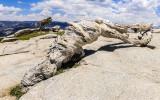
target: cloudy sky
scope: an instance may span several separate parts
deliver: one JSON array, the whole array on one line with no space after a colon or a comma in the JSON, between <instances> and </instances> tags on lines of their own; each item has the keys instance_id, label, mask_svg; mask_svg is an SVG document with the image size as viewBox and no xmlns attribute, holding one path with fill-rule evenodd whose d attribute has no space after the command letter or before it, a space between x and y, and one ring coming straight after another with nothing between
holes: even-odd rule
<instances>
[{"instance_id":1,"label":"cloudy sky","mask_svg":"<svg viewBox=\"0 0 160 100\"><path fill-rule=\"evenodd\" d=\"M23 21L37 21L41 20L46 17L50 16L52 17L54 21L67 21L88 20L95 20L93 19L100 18L107 19L113 22L120 23L124 23L131 24L140 22L141 23L153 23L156 25L160 25L160 0L0 0L0 20Z\"/></svg>"}]
</instances>

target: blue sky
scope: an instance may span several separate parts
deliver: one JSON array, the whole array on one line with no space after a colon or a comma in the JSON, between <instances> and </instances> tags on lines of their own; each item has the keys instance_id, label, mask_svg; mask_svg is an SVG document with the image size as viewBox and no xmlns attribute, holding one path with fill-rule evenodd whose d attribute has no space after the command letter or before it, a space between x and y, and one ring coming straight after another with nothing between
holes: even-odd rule
<instances>
[{"instance_id":1,"label":"blue sky","mask_svg":"<svg viewBox=\"0 0 160 100\"><path fill-rule=\"evenodd\" d=\"M26 14L32 13L34 12L30 11L31 5L33 3L35 3L43 1L44 0L0 0L0 4L3 4L3 6L9 6L7 7L15 6L13 7L24 9L23 11L17 13L19 14L28 15ZM37 11L36 13L38 13Z\"/></svg>"},{"instance_id":2,"label":"blue sky","mask_svg":"<svg viewBox=\"0 0 160 100\"><path fill-rule=\"evenodd\" d=\"M153 23L156 25L160 25L160 0L0 0L0 20L22 21L34 21L32 20L38 21L50 16L56 21L65 21L86 20L94 20L97 18L101 18L112 21L112 22L123 23L131 24L136 23Z\"/></svg>"}]
</instances>

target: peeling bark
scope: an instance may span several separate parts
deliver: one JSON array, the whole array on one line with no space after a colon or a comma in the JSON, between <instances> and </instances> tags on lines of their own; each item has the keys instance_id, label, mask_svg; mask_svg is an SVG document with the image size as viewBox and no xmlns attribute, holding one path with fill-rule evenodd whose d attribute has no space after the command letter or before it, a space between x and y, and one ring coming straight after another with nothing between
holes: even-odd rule
<instances>
[{"instance_id":1,"label":"peeling bark","mask_svg":"<svg viewBox=\"0 0 160 100\"><path fill-rule=\"evenodd\" d=\"M95 22L85 21L81 21L76 23L70 22L64 35L62 36L57 37L55 44L51 46L47 53L46 57L43 58L43 62L39 64L27 72L21 82L21 84L23 91L28 91L30 87L37 83L41 81L49 78L55 75L57 69L61 68L62 63L65 63L71 60L77 61L75 60L79 59L85 55L85 54L82 48L85 45L93 42L97 40L100 35L105 36L103 37L114 38L119 39L127 43L130 43L134 45L146 45L151 41L152 37L152 33L151 28L152 24L148 25L139 24L131 25L120 25L112 23L106 23L102 20L96 20Z\"/></svg>"}]
</instances>

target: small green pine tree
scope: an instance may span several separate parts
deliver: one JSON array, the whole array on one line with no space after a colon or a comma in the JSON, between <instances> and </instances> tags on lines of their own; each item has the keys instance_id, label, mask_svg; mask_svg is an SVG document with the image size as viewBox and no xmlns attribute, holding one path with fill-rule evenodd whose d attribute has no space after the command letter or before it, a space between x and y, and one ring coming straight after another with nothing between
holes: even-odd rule
<instances>
[{"instance_id":1,"label":"small green pine tree","mask_svg":"<svg viewBox=\"0 0 160 100\"><path fill-rule=\"evenodd\" d=\"M40 26L39 30L42 30L42 27L46 24L50 24L52 21L52 17L47 17L49 18L43 19L43 20L39 22Z\"/></svg>"}]
</instances>

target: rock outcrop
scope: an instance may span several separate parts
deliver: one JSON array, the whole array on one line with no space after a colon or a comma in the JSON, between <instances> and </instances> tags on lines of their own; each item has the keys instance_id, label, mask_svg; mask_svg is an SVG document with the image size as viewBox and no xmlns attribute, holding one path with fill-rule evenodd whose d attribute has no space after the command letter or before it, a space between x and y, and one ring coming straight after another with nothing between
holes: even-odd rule
<instances>
[{"instance_id":1,"label":"rock outcrop","mask_svg":"<svg viewBox=\"0 0 160 100\"><path fill-rule=\"evenodd\" d=\"M11 42L17 40L19 38L13 37L6 37L0 42L4 43L2 42Z\"/></svg>"},{"instance_id":2,"label":"rock outcrop","mask_svg":"<svg viewBox=\"0 0 160 100\"><path fill-rule=\"evenodd\" d=\"M153 32L156 33L160 33L160 29L153 29Z\"/></svg>"},{"instance_id":3,"label":"rock outcrop","mask_svg":"<svg viewBox=\"0 0 160 100\"><path fill-rule=\"evenodd\" d=\"M50 45L54 44L55 38L58 36L54 34L48 34L46 35L40 36L33 38L29 39L31 40L20 41L20 40L13 42L0 43L0 81L1 79L0 86L0 100L2 99L3 100L1 97L2 97L9 94L10 89L14 87L21 82L22 79L27 70L28 70L34 66L41 62L41 57L45 56L47 51L48 50ZM4 97L7 98L9 97Z\"/></svg>"},{"instance_id":4,"label":"rock outcrop","mask_svg":"<svg viewBox=\"0 0 160 100\"><path fill-rule=\"evenodd\" d=\"M57 32L60 30L60 26L59 25L55 25L57 26L52 27L52 31Z\"/></svg>"},{"instance_id":5,"label":"rock outcrop","mask_svg":"<svg viewBox=\"0 0 160 100\"><path fill-rule=\"evenodd\" d=\"M70 22L69 25L70 25L65 32L63 36L57 38L54 45L52 45L48 51L46 56L44 58L43 56L43 61L36 66L34 67L25 74L21 84L23 91L28 91L29 88L35 84L43 80L47 79L51 77L56 74L57 69L61 68L61 65L71 60L77 60L83 57L84 56L84 52L82 48L83 45L89 44L97 40L100 35L105 36L103 37L114 38L119 39L127 43L129 43L135 45L139 45L143 46L148 44L151 41L152 37L152 33L151 28L152 24L150 25L137 24L133 25L119 25L112 23L106 23L102 20L96 20L95 22L85 21L81 21L76 23Z\"/></svg>"},{"instance_id":6,"label":"rock outcrop","mask_svg":"<svg viewBox=\"0 0 160 100\"><path fill-rule=\"evenodd\" d=\"M1 41L2 43L5 42L10 42L14 41L18 39L17 37L22 36L26 34L27 34L31 33L36 32L40 33L47 32L50 34L54 34L54 32L56 32L60 31L60 27L61 26L57 25L53 27L44 27L40 32L39 28L30 29L30 28L20 30L13 34L6 37Z\"/></svg>"},{"instance_id":7,"label":"rock outcrop","mask_svg":"<svg viewBox=\"0 0 160 100\"><path fill-rule=\"evenodd\" d=\"M160 98L160 94L159 96L160 90L160 66L159 68L160 62L160 34L153 34L153 39L148 45L148 47L143 47L135 46L131 44L127 44L117 39L113 39L104 37L99 37L98 40L90 44L85 45L83 48L86 54L86 55L80 62L81 65L79 67L70 69L70 70L34 85L25 95L20 98L20 100L159 100ZM151 46L155 47L154 49L147 48Z\"/></svg>"},{"instance_id":8,"label":"rock outcrop","mask_svg":"<svg viewBox=\"0 0 160 100\"><path fill-rule=\"evenodd\" d=\"M14 34L13 35L14 37L18 37L25 34L26 33L31 33L35 31L39 31L39 28L32 29L28 28L29 29L23 29L18 31Z\"/></svg>"}]
</instances>

